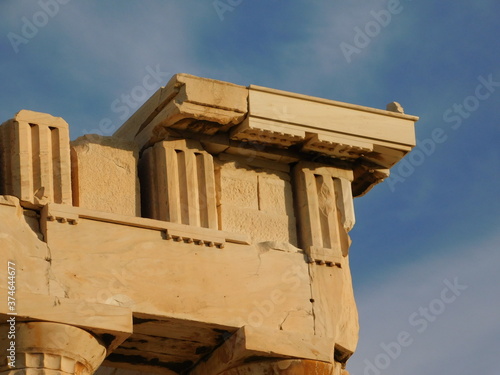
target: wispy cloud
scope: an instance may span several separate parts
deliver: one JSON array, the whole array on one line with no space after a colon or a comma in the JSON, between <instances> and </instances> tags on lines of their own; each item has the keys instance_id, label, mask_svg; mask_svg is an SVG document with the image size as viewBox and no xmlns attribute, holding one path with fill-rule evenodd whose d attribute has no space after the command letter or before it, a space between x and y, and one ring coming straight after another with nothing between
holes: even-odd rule
<instances>
[{"instance_id":1,"label":"wispy cloud","mask_svg":"<svg viewBox=\"0 0 500 375\"><path fill-rule=\"evenodd\" d=\"M375 363L377 356L387 352L382 348L397 340L399 332L408 332L412 341L411 345L402 348L397 358L391 359L388 368L379 370L385 375L435 373L466 374L475 372L490 375L497 374L500 363L498 356L492 357L489 348L498 347L498 338L500 333L499 308L498 303L500 279L498 272L500 236L496 235L481 242L465 244L460 248L445 251L447 256L429 256L416 263L402 267L380 282L363 288L357 296L358 305L361 312L361 340L357 351L350 363L350 371L354 374L375 374L375 369L367 370L368 362ZM445 295L445 303L435 302L443 299L442 290L451 282L464 287L456 298L450 301L453 294ZM423 322L418 323L418 319L425 320L425 327ZM384 364L383 359L379 358L379 364Z\"/></svg>"},{"instance_id":2,"label":"wispy cloud","mask_svg":"<svg viewBox=\"0 0 500 375\"><path fill-rule=\"evenodd\" d=\"M443 112L473 93L478 75L500 76L496 44L498 0L460 1L449 4L400 0L404 7L348 64L340 47L341 42L353 43L357 27L363 30L373 18L372 12L386 9L389 0L366 2L343 0L333 2L298 0L284 6L282 1L244 1L221 22L210 1L202 2L196 0L132 2L109 0L105 2L69 1L31 41L15 55L6 36L9 31L20 32L23 17L31 17L39 8L38 2L11 1L0 2L1 59L0 64L4 96L0 108L2 121L12 117L21 107L61 116L70 123L73 135L78 135L82 129L95 129L102 118L111 117L114 123L121 121L111 107L112 102L141 84L148 68L159 64L162 71L185 72L242 84L255 84L381 108L393 100L401 101L407 113L422 116L416 127L419 140L427 139L435 127L444 127ZM490 100L484 102L458 130L447 132L450 138L393 193L383 183L356 202L359 221L352 233L353 241L351 256L362 327L359 349L350 363L351 374L364 374L364 359L372 360L383 350L379 344L392 342L402 330L410 333L414 343L404 349L382 374L498 374L499 315L498 236L482 241L477 238L497 231L499 203L497 197L499 152L494 140L498 138L497 93ZM409 316L439 297L445 281L456 277L469 288L421 334L408 321Z\"/></svg>"},{"instance_id":3,"label":"wispy cloud","mask_svg":"<svg viewBox=\"0 0 500 375\"><path fill-rule=\"evenodd\" d=\"M99 122L102 118L116 116L110 109L112 102L138 85L147 73L146 68L159 65L161 70L170 74L196 69L197 63L189 60L189 47L192 43L193 35L186 20L186 7L181 4L167 3L157 3L153 6L141 4L126 4L128 5L69 2L43 31L43 35L35 39L20 52L22 58L31 62L33 76L23 71L16 72L20 82L40 82L40 77L52 77L48 82L39 86L39 95L46 101L52 97L60 102L60 106L64 110L53 111L55 115L63 116L71 126L72 136L80 134L82 130L98 128ZM51 107L46 104L45 108L38 110L51 111ZM167 82L169 78L165 78L163 82L158 82L158 86ZM155 24L159 28L151 29L150 24ZM195 22L197 12L193 12L193 22ZM40 70L35 81L33 75Z\"/></svg>"}]
</instances>

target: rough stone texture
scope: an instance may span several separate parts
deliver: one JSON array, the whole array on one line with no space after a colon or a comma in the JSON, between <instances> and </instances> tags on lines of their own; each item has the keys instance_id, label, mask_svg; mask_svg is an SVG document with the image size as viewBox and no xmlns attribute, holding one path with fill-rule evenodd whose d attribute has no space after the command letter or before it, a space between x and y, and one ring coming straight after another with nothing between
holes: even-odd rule
<instances>
[{"instance_id":1,"label":"rough stone texture","mask_svg":"<svg viewBox=\"0 0 500 375\"><path fill-rule=\"evenodd\" d=\"M84 217L80 216L77 226L53 220L46 223L52 258L51 270L66 287L67 298L130 307L134 312L160 316L167 316L235 327L251 324L256 324L276 328L287 319L287 312L304 310L308 312L301 325L292 328L298 330L308 327L312 329L309 277L303 254L258 248L252 246L229 243L222 249L186 241L166 240L161 231L152 228L155 220L141 219L142 224L126 225L116 225L96 213L93 217L86 211ZM197 238L197 227L186 226L192 238ZM268 307L272 297L278 301L277 306ZM83 252L73 243L85 243ZM125 224L124 217L115 217ZM277 298L271 294L276 289Z\"/></svg>"},{"instance_id":2,"label":"rough stone texture","mask_svg":"<svg viewBox=\"0 0 500 375\"><path fill-rule=\"evenodd\" d=\"M315 336L304 339L304 335L282 331L276 331L248 326L244 326L217 348L207 360L201 362L189 375L218 374L231 374L235 371L241 371L245 374L278 374L277 369L290 369L284 374L293 374L302 369L299 362L308 363L307 369L318 371L311 373L321 374L328 374L337 365L332 363L334 346L331 340ZM295 365L291 367L286 365L284 359L294 359ZM297 372L299 375L305 372ZM250 370L254 372L244 372Z\"/></svg>"},{"instance_id":3,"label":"rough stone texture","mask_svg":"<svg viewBox=\"0 0 500 375\"><path fill-rule=\"evenodd\" d=\"M386 107L386 110L399 113L404 114L404 108L397 102L390 102L392 103L388 103Z\"/></svg>"},{"instance_id":4,"label":"rough stone texture","mask_svg":"<svg viewBox=\"0 0 500 375\"><path fill-rule=\"evenodd\" d=\"M368 108L254 86L246 87L181 74L174 77L128 120L114 137L85 136L72 143L72 187L69 183L69 145L66 122L48 115L24 111L0 127L0 192L15 195L0 197L0 262L16 264L17 321L52 321L71 328L51 347L51 329L27 330L18 359L31 369L17 368L13 374L91 373L101 360L104 347L110 352L102 364L111 368L152 373L204 375L294 374L345 375L344 366L357 347L358 324L349 265L349 231L354 224L353 196L365 194L414 146L414 116ZM76 352L97 361L71 357L64 348L85 343L80 334L92 340ZM44 348L29 352L23 344L39 340ZM0 299L6 300L10 290L0 285ZM7 304L0 306L0 319L8 318ZM0 283L8 285L5 273L0 273ZM140 217L140 200L146 217Z\"/></svg>"},{"instance_id":5,"label":"rough stone texture","mask_svg":"<svg viewBox=\"0 0 500 375\"><path fill-rule=\"evenodd\" d=\"M167 363L182 363L179 368L186 369L216 347L240 327L247 325L310 335L313 333L313 318L310 299L309 275L303 255L295 250L278 244L256 247L227 241L223 249L185 240L167 240L161 225L167 228L174 224L148 219L109 214L73 207L71 213L62 205L60 211L50 208L42 216L52 256L51 270L55 278L64 285L65 294L68 299L89 304L79 308L85 311L95 304L104 304L131 309L134 314L134 334L107 358L106 365L126 366L147 371L158 371L155 359ZM186 238L198 238L198 231L203 239L206 233L219 231L185 225L185 233L192 232ZM141 362L133 362L135 355L145 359Z\"/></svg>"},{"instance_id":6,"label":"rough stone texture","mask_svg":"<svg viewBox=\"0 0 500 375\"><path fill-rule=\"evenodd\" d=\"M137 171L138 151L134 142L125 141L118 138L95 135L84 135L71 143L72 168L74 204L85 208L133 216L140 216L140 189Z\"/></svg>"},{"instance_id":7,"label":"rough stone texture","mask_svg":"<svg viewBox=\"0 0 500 375\"><path fill-rule=\"evenodd\" d=\"M230 369L219 374L220 375L249 375L262 374L285 375L308 375L312 374L325 375L341 375L341 370L340 366L325 362L302 360L277 360L273 361L255 362L246 364Z\"/></svg>"},{"instance_id":8,"label":"rough stone texture","mask_svg":"<svg viewBox=\"0 0 500 375\"><path fill-rule=\"evenodd\" d=\"M153 375L156 373L152 372L147 372L143 370L132 370L128 369L111 367L106 366L102 366L98 368L98 369L95 373L95 375ZM174 373L167 370L162 373L165 374L171 374Z\"/></svg>"},{"instance_id":9,"label":"rough stone texture","mask_svg":"<svg viewBox=\"0 0 500 375\"><path fill-rule=\"evenodd\" d=\"M52 284L53 279L53 275L50 270L50 250L47 243L43 242L43 237L40 231L38 222L35 212L26 210L26 214L21 206L18 198L10 196L0 196L0 221L1 225L0 236L0 252L3 263L7 268L7 260L15 263L19 274L16 279L16 287L33 293L48 294L58 289L56 285ZM7 288L7 272L0 272L0 288ZM4 303L4 307L8 304Z\"/></svg>"},{"instance_id":10,"label":"rough stone texture","mask_svg":"<svg viewBox=\"0 0 500 375\"><path fill-rule=\"evenodd\" d=\"M312 294L315 328L314 326L315 335L331 338L339 347L340 352L337 356L347 359L353 354L357 346L359 326L358 319L358 315L353 293L351 276L348 261L348 257L342 257L340 266L330 267L313 263L309 264L310 280Z\"/></svg>"},{"instance_id":11,"label":"rough stone texture","mask_svg":"<svg viewBox=\"0 0 500 375\"><path fill-rule=\"evenodd\" d=\"M296 225L293 207L293 194L289 174L280 170L273 168L273 163L268 163L267 168L251 166L244 158L223 157L218 160L216 168L220 189L220 197L219 210L221 218L220 229L241 233L246 233L250 235L254 242L271 241L284 242L297 246Z\"/></svg>"}]
</instances>

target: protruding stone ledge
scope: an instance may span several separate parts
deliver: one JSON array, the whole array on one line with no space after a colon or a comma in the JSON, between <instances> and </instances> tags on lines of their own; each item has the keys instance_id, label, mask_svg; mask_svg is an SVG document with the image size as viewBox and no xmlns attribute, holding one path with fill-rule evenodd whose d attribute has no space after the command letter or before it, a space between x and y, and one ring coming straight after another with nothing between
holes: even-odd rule
<instances>
[{"instance_id":1,"label":"protruding stone ledge","mask_svg":"<svg viewBox=\"0 0 500 375\"><path fill-rule=\"evenodd\" d=\"M275 363L282 362L288 360L305 360L322 364L321 368L334 368L334 343L329 339L313 336L305 336L295 333L269 330L248 326L244 326L228 339L205 360L201 362L191 371L190 375L240 374L240 372L231 372L231 369L255 366L262 369L267 368L257 364L266 362L273 369ZM255 372L241 372L241 374L257 374L265 372L257 371Z\"/></svg>"},{"instance_id":2,"label":"protruding stone ledge","mask_svg":"<svg viewBox=\"0 0 500 375\"><path fill-rule=\"evenodd\" d=\"M67 327L80 327L92 333L96 336L100 336L108 351L112 351L122 343L132 332L132 313L130 309L118 306L99 303L94 303L85 301L31 293L18 289L16 293L17 307L16 324L32 321L58 322ZM9 315L7 303L0 305L0 318L3 323L14 315ZM7 289L0 287L0 299L7 301Z\"/></svg>"},{"instance_id":3,"label":"protruding stone ledge","mask_svg":"<svg viewBox=\"0 0 500 375\"><path fill-rule=\"evenodd\" d=\"M175 74L165 86L161 88L122 125L114 135L129 140L136 140L141 147L162 139L156 136L162 127L172 127L178 129L190 128L191 130L209 134L214 134L220 131L226 131L232 126L239 123L245 118L247 111L247 100L248 94L245 87L226 82L192 76L187 74Z\"/></svg>"},{"instance_id":4,"label":"protruding stone ledge","mask_svg":"<svg viewBox=\"0 0 500 375\"><path fill-rule=\"evenodd\" d=\"M248 245L251 243L249 238L246 234L234 233L209 228L205 228L194 226L146 218L142 218L112 213L91 210L79 207L74 207L65 205L49 204L43 207L41 214L41 229L45 239L47 241L49 234L47 230L47 221L56 221L63 224L70 225L77 225L80 219L85 219L124 225L155 230L160 231L164 233L164 239L169 240L185 241L189 243L196 243L200 245L216 246L223 248L226 242Z\"/></svg>"},{"instance_id":5,"label":"protruding stone ledge","mask_svg":"<svg viewBox=\"0 0 500 375\"><path fill-rule=\"evenodd\" d=\"M359 169L353 184L354 196L362 195L375 184L383 180L385 174L371 172L390 168L415 146L414 124L419 118L399 112L377 109L252 85L248 87L182 74L173 76L166 86L161 88L116 132L114 136L136 141L142 150L170 136L172 131L190 134L196 137L205 136L203 142L207 149L222 149L220 134L228 141L237 142L236 148L240 149L253 147L259 149L263 147L274 149L276 154L275 158L279 158L280 152L290 149L299 154L329 159L333 162L342 161L368 167ZM289 155L285 151L284 160ZM210 145L213 136L214 146Z\"/></svg>"},{"instance_id":6,"label":"protruding stone ledge","mask_svg":"<svg viewBox=\"0 0 500 375\"><path fill-rule=\"evenodd\" d=\"M408 151L415 145L413 123L419 118L382 110L303 95L258 86L249 85L249 107L248 116L242 124L231 130L232 138L246 138L267 143L274 144L278 147L288 147L295 144L303 144L302 151L316 152L342 159L356 159L373 151L375 145L380 145Z\"/></svg>"},{"instance_id":7,"label":"protruding stone ledge","mask_svg":"<svg viewBox=\"0 0 500 375\"><path fill-rule=\"evenodd\" d=\"M265 374L288 375L308 375L312 374L319 375L342 375L347 374L341 369L341 365L337 363L329 363L316 361L296 359L290 360L273 360L250 362L230 369L222 372L216 375L246 375Z\"/></svg>"}]
</instances>

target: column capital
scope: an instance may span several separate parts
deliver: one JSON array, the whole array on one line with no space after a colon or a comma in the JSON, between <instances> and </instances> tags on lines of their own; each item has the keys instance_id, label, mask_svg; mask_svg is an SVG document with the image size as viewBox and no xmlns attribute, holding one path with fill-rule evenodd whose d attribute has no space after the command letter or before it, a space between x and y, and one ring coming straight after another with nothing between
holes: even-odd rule
<instances>
[{"instance_id":1,"label":"column capital","mask_svg":"<svg viewBox=\"0 0 500 375\"><path fill-rule=\"evenodd\" d=\"M8 340L8 325L2 325L0 329L2 332L0 336L1 347L9 348L10 341L14 342L13 357L4 366L0 367L0 374L16 375L20 374L33 375L92 375L106 357L106 346L96 337L83 329L63 324L48 322L27 322L15 324L15 339Z\"/></svg>"}]
</instances>

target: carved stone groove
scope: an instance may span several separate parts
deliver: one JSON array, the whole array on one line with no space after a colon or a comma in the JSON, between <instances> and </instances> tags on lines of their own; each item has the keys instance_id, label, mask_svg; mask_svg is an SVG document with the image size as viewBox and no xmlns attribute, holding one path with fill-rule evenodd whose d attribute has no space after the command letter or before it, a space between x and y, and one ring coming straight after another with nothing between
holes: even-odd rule
<instances>
[{"instance_id":1,"label":"carved stone groove","mask_svg":"<svg viewBox=\"0 0 500 375\"><path fill-rule=\"evenodd\" d=\"M154 147L145 150L141 159L140 178L144 193L143 206L143 216L154 219L206 228L217 229L218 225L215 189L214 165L212 156L204 150L196 141L182 140L157 142Z\"/></svg>"},{"instance_id":2,"label":"carved stone groove","mask_svg":"<svg viewBox=\"0 0 500 375\"><path fill-rule=\"evenodd\" d=\"M348 232L354 225L354 210L352 204L351 182L352 178L352 171L310 163L299 163L295 168L295 186L297 214L299 221L299 233L301 246L306 252L309 258L309 262L323 264L340 266L342 256L347 256L350 243Z\"/></svg>"},{"instance_id":3,"label":"carved stone groove","mask_svg":"<svg viewBox=\"0 0 500 375\"><path fill-rule=\"evenodd\" d=\"M17 196L22 201L38 204L44 204L50 202L65 204L72 204L71 174L68 124L61 118L54 117L50 115L26 110L22 110L12 119L0 125L0 165L2 178L0 180L0 194Z\"/></svg>"}]
</instances>

